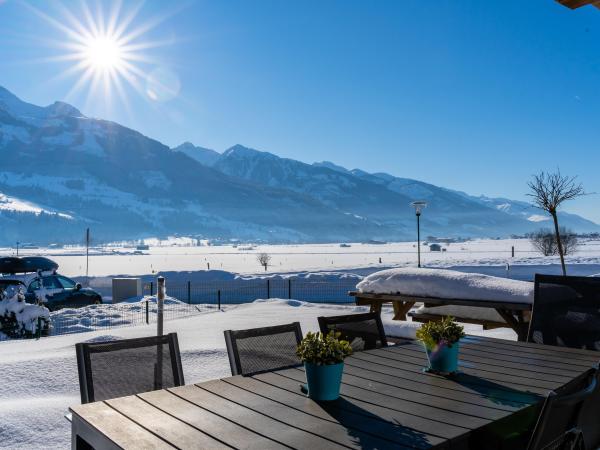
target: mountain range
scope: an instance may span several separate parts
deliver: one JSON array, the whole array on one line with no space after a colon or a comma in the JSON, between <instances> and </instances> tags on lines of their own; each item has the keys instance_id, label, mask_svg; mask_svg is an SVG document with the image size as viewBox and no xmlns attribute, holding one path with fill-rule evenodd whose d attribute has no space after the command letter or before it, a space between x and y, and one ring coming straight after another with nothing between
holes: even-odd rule
<instances>
[{"instance_id":1,"label":"mountain range","mask_svg":"<svg viewBox=\"0 0 600 450\"><path fill-rule=\"evenodd\" d=\"M415 199L426 200L429 204L422 218L422 234L450 237L491 237L525 233L546 224L547 216L523 202L474 196L415 180L382 173L368 173L359 169L349 170L330 162L309 164L237 145L221 153L186 142L173 149L136 131L113 122L84 116L77 108L62 102L43 107L26 103L4 88L0 89L0 244L28 241L44 244L51 242L81 242L85 227L90 227L97 240L104 241L171 235L187 235L220 240L234 239L276 242L325 242L414 239L415 230L414 212L408 204ZM600 226L577 215L562 213L561 224L580 232L600 231Z\"/></svg>"}]
</instances>

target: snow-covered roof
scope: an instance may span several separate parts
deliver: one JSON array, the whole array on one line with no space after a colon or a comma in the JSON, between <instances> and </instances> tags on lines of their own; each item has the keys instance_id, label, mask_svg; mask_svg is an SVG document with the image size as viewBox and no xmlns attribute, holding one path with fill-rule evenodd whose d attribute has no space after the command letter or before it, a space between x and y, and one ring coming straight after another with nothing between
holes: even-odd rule
<instances>
[{"instance_id":1,"label":"snow-covered roof","mask_svg":"<svg viewBox=\"0 0 600 450\"><path fill-rule=\"evenodd\" d=\"M423 297L510 302L515 303L533 303L534 291L534 283L497 277L476 273L466 273L443 269L411 268L398 268L376 272L368 276L357 285L357 290L362 293L399 294Z\"/></svg>"}]
</instances>

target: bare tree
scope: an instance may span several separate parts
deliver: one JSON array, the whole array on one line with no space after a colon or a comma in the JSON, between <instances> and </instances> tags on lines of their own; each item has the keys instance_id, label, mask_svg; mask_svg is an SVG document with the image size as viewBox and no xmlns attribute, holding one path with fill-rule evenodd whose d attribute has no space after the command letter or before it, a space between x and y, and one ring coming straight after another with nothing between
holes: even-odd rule
<instances>
[{"instance_id":1,"label":"bare tree","mask_svg":"<svg viewBox=\"0 0 600 450\"><path fill-rule=\"evenodd\" d=\"M561 227L560 229L561 241L563 246L563 250L565 255L569 255L575 253L579 245L579 241L577 235L571 230Z\"/></svg>"},{"instance_id":2,"label":"bare tree","mask_svg":"<svg viewBox=\"0 0 600 450\"><path fill-rule=\"evenodd\" d=\"M534 205L549 213L552 217L554 222L554 228L558 250L560 257L563 275L566 275L566 268L564 260L564 252L559 229L557 214L558 207L565 201L570 200L585 195L585 193L582 185L576 181L576 177L563 176L558 169L557 172L553 173L540 172L540 174L534 176L528 184L531 191L528 195L532 197Z\"/></svg>"},{"instance_id":3,"label":"bare tree","mask_svg":"<svg viewBox=\"0 0 600 450\"><path fill-rule=\"evenodd\" d=\"M534 248L545 256L551 256L556 254L557 250L555 237L553 233L550 229L540 229L527 235L531 243Z\"/></svg>"},{"instance_id":4,"label":"bare tree","mask_svg":"<svg viewBox=\"0 0 600 450\"><path fill-rule=\"evenodd\" d=\"M526 235L534 248L545 256L550 256L558 254L558 247L556 237L553 231L549 229L541 229ZM575 253L578 246L578 237L573 231L564 227L560 227L560 233L564 254L567 255Z\"/></svg>"},{"instance_id":5,"label":"bare tree","mask_svg":"<svg viewBox=\"0 0 600 450\"><path fill-rule=\"evenodd\" d=\"M264 267L264 268L266 272L271 259L271 257L269 254L262 252L264 253L259 253L257 256L257 261L258 261L260 265Z\"/></svg>"}]
</instances>

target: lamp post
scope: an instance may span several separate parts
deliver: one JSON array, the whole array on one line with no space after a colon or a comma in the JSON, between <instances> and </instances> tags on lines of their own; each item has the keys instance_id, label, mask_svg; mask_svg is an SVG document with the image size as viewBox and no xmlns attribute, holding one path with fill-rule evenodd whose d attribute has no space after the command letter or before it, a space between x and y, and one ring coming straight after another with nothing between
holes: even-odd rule
<instances>
[{"instance_id":1,"label":"lamp post","mask_svg":"<svg viewBox=\"0 0 600 450\"><path fill-rule=\"evenodd\" d=\"M418 267L421 268L420 249L420 216L423 210L428 204L424 201L415 201L410 204L415 208L415 210L417 221L417 239L418 261Z\"/></svg>"}]
</instances>

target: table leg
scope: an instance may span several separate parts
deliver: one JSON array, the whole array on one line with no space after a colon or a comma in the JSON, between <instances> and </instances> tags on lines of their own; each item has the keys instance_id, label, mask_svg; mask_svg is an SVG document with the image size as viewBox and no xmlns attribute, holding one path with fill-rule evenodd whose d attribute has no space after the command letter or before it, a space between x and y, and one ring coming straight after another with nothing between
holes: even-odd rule
<instances>
[{"instance_id":1,"label":"table leg","mask_svg":"<svg viewBox=\"0 0 600 450\"><path fill-rule=\"evenodd\" d=\"M411 308L413 307L415 302L405 301L401 301L392 301L393 308L394 312L393 320L401 320L406 321L407 318L406 315Z\"/></svg>"}]
</instances>

